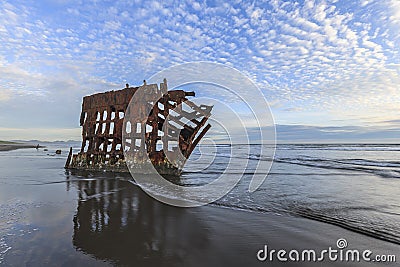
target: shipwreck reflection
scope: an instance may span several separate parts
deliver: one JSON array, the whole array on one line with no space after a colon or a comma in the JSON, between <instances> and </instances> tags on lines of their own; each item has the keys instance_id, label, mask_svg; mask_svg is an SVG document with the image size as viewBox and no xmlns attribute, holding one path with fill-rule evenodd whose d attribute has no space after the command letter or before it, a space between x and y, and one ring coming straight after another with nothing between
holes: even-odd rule
<instances>
[{"instance_id":1,"label":"shipwreck reflection","mask_svg":"<svg viewBox=\"0 0 400 267\"><path fill-rule=\"evenodd\" d=\"M190 210L168 206L151 198L126 179L115 179L115 177L91 178L77 178L69 175L71 185L77 188L78 196L78 204L76 213L73 220L74 225L73 244L75 248L98 259L120 265L153 266L183 266L185 257L192 250L201 250L207 247L208 239L207 227Z\"/></svg>"}]
</instances>

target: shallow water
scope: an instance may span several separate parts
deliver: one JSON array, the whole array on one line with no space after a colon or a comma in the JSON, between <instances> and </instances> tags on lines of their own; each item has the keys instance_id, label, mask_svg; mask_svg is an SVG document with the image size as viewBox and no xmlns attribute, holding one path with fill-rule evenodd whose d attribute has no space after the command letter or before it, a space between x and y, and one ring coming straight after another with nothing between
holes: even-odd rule
<instances>
[{"instance_id":1,"label":"shallow water","mask_svg":"<svg viewBox=\"0 0 400 267\"><path fill-rule=\"evenodd\" d=\"M53 152L61 146L48 144L49 151L26 149L0 153L0 264L8 266L41 266L45 264L61 266L90 266L127 265L134 262L140 266L151 265L162 262L164 266L182 265L189 246L199 250L206 248L210 238L207 223L190 209L174 208L153 200L132 183L129 175L97 173L93 174L68 172L63 169L68 150L64 143L62 156ZM326 222L394 243L400 243L400 186L399 171L400 145L282 145L277 148L276 158L269 175L261 187L254 193L247 192L249 181L257 160L271 160L259 156L259 147L251 146L250 156L246 156L245 150L236 157L250 158L249 165L241 182L226 196L210 205L233 209L244 209L259 213L289 214ZM195 151L179 182L187 186L204 184L213 180L227 167L230 153L230 146L221 146L213 150L206 147ZM232 175L240 175L241 171L234 166L227 171ZM209 166L210 158L215 160Z\"/></svg>"},{"instance_id":2,"label":"shallow water","mask_svg":"<svg viewBox=\"0 0 400 267\"><path fill-rule=\"evenodd\" d=\"M207 233L196 215L181 209L168 206L154 200L148 196L130 182L131 175L98 173L94 174L68 172L63 169L67 153L60 156L40 150L30 150L19 150L0 154L0 265L11 266L94 266L126 265L152 266L156 264L166 266L180 266L187 247L192 246L197 249L207 237ZM55 147L50 147L48 151L55 151ZM192 243L193 238L200 244ZM184 238L178 239L184 233Z\"/></svg>"},{"instance_id":3,"label":"shallow water","mask_svg":"<svg viewBox=\"0 0 400 267\"><path fill-rule=\"evenodd\" d=\"M218 205L264 212L288 213L326 222L385 240L400 244L400 145L301 145L278 145L272 167L267 178L261 187L255 193L249 193L247 189L252 176L252 168L247 169L241 182L225 197L215 202L214 205ZM204 171L194 173L189 172L183 174L182 183L193 184L200 182L210 181L218 176L221 170L225 168L222 158L229 160L230 154L230 146L221 146L215 154L216 158L215 162ZM235 154L236 157L249 158L249 165L255 166L256 161L270 161L270 159L261 157L259 145L252 145L249 157L243 147L243 154ZM240 175L240 171L233 168L227 171L232 175ZM185 168L189 171L192 167L190 161ZM212 153L204 153L212 158Z\"/></svg>"}]
</instances>

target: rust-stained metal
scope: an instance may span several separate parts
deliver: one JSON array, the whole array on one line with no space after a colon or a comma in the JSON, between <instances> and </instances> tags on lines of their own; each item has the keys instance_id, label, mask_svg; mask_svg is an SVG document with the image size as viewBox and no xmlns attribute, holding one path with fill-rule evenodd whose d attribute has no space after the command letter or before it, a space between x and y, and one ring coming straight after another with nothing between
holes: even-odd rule
<instances>
[{"instance_id":1,"label":"rust-stained metal","mask_svg":"<svg viewBox=\"0 0 400 267\"><path fill-rule=\"evenodd\" d=\"M65 168L68 169L69 167L69 165L71 161L72 155L72 153L73 151L71 146L70 149L67 159L67 160L65 164Z\"/></svg>"},{"instance_id":2,"label":"rust-stained metal","mask_svg":"<svg viewBox=\"0 0 400 267\"><path fill-rule=\"evenodd\" d=\"M198 106L186 97L195 96L195 92L188 92L181 90L167 90L167 83L165 79L160 85L154 84L147 85L145 81L141 87L131 87L127 84L125 89L100 93L84 97L80 119L80 124L82 128L82 144L80 152L69 157L65 165L68 169L100 170L124 172L128 171L123 152L129 150L147 153L156 170L161 174L168 174L179 175L185 162L189 157L195 147L212 125L205 124L211 114L212 106L202 105ZM144 122L126 115L127 109L131 99L138 90L148 95L152 93L161 95L156 103L148 102L152 107L151 111ZM184 157L178 164L170 161L166 154L178 153ZM139 165L141 159L137 157L135 163ZM178 133L178 140L171 138Z\"/></svg>"}]
</instances>

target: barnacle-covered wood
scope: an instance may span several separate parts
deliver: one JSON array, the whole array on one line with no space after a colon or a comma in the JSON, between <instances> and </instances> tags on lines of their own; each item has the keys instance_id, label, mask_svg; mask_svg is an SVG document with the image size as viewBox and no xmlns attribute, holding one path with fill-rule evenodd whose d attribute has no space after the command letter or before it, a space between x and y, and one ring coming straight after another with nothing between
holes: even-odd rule
<instances>
[{"instance_id":1,"label":"barnacle-covered wood","mask_svg":"<svg viewBox=\"0 0 400 267\"><path fill-rule=\"evenodd\" d=\"M125 89L100 93L84 97L80 119L80 124L82 128L82 146L80 152L72 156L72 160L67 160L66 167L71 169L100 170L124 172L128 171L124 156L124 151L131 150L146 153L159 173L177 175L181 173L185 161L190 155L195 147L212 125L205 125L211 113L212 106L202 105L198 106L186 98L190 96L195 96L195 92L188 92L181 90L174 90L168 91L166 79L159 86L155 84L145 85L138 87L131 87L127 84ZM160 94L159 100L155 103L147 102L153 107L145 122L137 121L128 115L130 128L124 127L124 119L131 99L138 90L143 90L148 94ZM171 162L165 154L172 153L178 153L179 148L179 154L185 157L178 162ZM123 130L125 136L129 136L129 142L122 142ZM172 140L178 131L178 140ZM125 121L125 126L129 122Z\"/></svg>"}]
</instances>

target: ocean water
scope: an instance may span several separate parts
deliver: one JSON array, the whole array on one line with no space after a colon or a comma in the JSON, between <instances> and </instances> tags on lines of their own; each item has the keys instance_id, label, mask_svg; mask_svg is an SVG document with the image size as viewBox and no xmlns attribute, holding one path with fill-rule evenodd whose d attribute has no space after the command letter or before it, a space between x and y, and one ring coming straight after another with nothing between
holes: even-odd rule
<instances>
[{"instance_id":1,"label":"ocean water","mask_svg":"<svg viewBox=\"0 0 400 267\"><path fill-rule=\"evenodd\" d=\"M79 149L80 143L47 143L47 150L23 149L0 153L0 265L13 266L41 266L45 264L61 266L83 265L90 266L127 265L133 261L141 266L161 262L166 266L174 266L184 257L183 252L188 247L204 247L207 226L195 227L203 220L197 220L189 209L173 209L148 197L133 183L129 174L119 174L70 172L63 169L69 146L73 146L76 153ZM271 158L260 155L260 145L242 146L236 147L232 156L232 146L222 145L215 147L202 146L194 152L177 183L187 186L196 186L211 182L224 171L233 176L241 176L243 171L237 166L229 166L230 157L236 157L248 163L241 181L225 196L210 205L220 208L249 210L258 213L272 213L303 217L339 226L366 235L400 245L400 145L344 145L279 145L267 178L257 191L250 193L248 188L254 169L260 161L271 162ZM62 148L62 155L55 155L55 150ZM202 228L202 234L195 230Z\"/></svg>"},{"instance_id":2,"label":"ocean water","mask_svg":"<svg viewBox=\"0 0 400 267\"><path fill-rule=\"evenodd\" d=\"M197 165L204 165L204 171L189 171L197 167L189 161L185 168L186 172L182 176L181 183L189 185L199 185L218 178L221 172L225 170L231 175L241 175L242 170L233 168L227 168L227 161L232 156L250 160L241 182L227 195L211 205L251 210L261 212L287 213L337 225L347 229L378 238L400 244L400 145L362 144L297 144L295 145L277 145L276 151L272 166L266 179L260 188L252 193L248 192L248 187L255 167L258 161L271 161L271 158L260 156L260 145L251 145L249 154L246 147L241 147L244 153L232 153L231 146L220 146L216 148L205 148L196 151L193 156Z\"/></svg>"}]
</instances>

